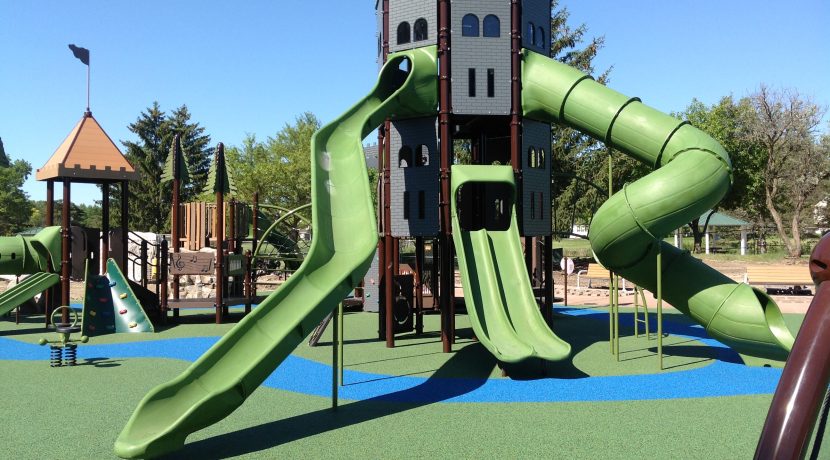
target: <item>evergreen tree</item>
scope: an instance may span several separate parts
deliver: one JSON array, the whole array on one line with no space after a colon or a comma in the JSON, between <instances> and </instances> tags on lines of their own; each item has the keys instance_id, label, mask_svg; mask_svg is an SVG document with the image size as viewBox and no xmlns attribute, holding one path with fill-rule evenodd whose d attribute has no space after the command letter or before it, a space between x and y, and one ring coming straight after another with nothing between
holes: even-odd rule
<instances>
[{"instance_id":1,"label":"evergreen tree","mask_svg":"<svg viewBox=\"0 0 830 460\"><path fill-rule=\"evenodd\" d=\"M0 142L0 235L8 235L23 229L27 224L32 211L32 206L27 195L22 189L22 185L31 173L31 165L23 160L16 160L12 163L6 154L1 139Z\"/></svg>"},{"instance_id":2,"label":"evergreen tree","mask_svg":"<svg viewBox=\"0 0 830 460\"><path fill-rule=\"evenodd\" d=\"M130 229L163 233L169 231L172 196L172 187L161 184L160 179L174 134L180 133L182 137L182 147L191 165L191 183L185 185L182 199L187 200L193 198L200 192L206 180L210 159L209 145L210 137L204 134L204 128L189 120L191 116L185 104L168 115L162 111L157 101L141 113L135 122L127 127L139 138L134 141L122 141L128 158L140 173L142 177L129 185L130 195ZM120 192L113 187L113 200L119 199Z\"/></svg>"}]
</instances>

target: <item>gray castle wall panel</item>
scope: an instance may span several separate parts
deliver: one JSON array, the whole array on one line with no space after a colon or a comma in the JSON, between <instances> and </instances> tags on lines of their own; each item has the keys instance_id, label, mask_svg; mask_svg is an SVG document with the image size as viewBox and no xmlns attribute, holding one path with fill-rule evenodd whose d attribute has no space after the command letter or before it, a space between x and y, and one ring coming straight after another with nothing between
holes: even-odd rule
<instances>
[{"instance_id":1,"label":"gray castle wall panel","mask_svg":"<svg viewBox=\"0 0 830 460\"><path fill-rule=\"evenodd\" d=\"M377 29L376 33L377 47L377 55L376 60L379 72L383 65L383 50L382 46L383 38L382 34L383 28L382 2L378 1L375 8L376 10L376 23Z\"/></svg>"},{"instance_id":2,"label":"gray castle wall panel","mask_svg":"<svg viewBox=\"0 0 830 460\"><path fill-rule=\"evenodd\" d=\"M486 115L506 115L510 113L511 98L510 91L510 2L506 0L451 0L452 68L452 102L453 112L457 114ZM462 35L462 18L469 13L477 15L479 22L479 37L466 37ZM500 19L500 37L483 37L483 18L489 14L495 14ZM494 69L494 97L487 97L487 69ZM475 68L475 97L469 97L469 68Z\"/></svg>"},{"instance_id":3,"label":"gray castle wall panel","mask_svg":"<svg viewBox=\"0 0 830 460\"><path fill-rule=\"evenodd\" d=\"M549 56L550 38L550 25L551 5L549 0L522 0L522 46L545 55ZM539 28L541 27L541 32L544 36L542 39L542 47L533 41L530 35L528 26L531 21L534 25L534 34L540 34Z\"/></svg>"},{"instance_id":4,"label":"gray castle wall panel","mask_svg":"<svg viewBox=\"0 0 830 460\"><path fill-rule=\"evenodd\" d=\"M551 230L550 201L551 157L550 149L551 143L551 124L525 119L523 119L522 153L521 158L523 174L522 187L522 234L528 236L538 236L549 235ZM529 151L531 147L544 150L544 168L531 168ZM531 197L533 197L536 216L532 219L531 212ZM541 193L541 209L539 198Z\"/></svg>"},{"instance_id":5,"label":"gray castle wall panel","mask_svg":"<svg viewBox=\"0 0 830 460\"><path fill-rule=\"evenodd\" d=\"M438 9L437 2L433 1L415 0L389 0L389 46L390 52L395 52L424 46L437 44L438 19L437 17ZM414 41L414 22L421 17L427 20L427 40ZM397 44L397 35L398 25L405 21L410 24L410 42L403 44Z\"/></svg>"},{"instance_id":6,"label":"gray castle wall panel","mask_svg":"<svg viewBox=\"0 0 830 460\"><path fill-rule=\"evenodd\" d=\"M424 236L436 236L439 231L439 157L437 123L437 117L422 118L392 121L390 148L392 158L390 171L391 205L391 232L394 237ZM417 145L425 145L429 152L429 164L422 166L411 164L400 168L399 153L403 145L410 146L414 155ZM422 190L424 194L424 219L419 218L419 194ZM404 220L404 192L408 192L409 206L409 218Z\"/></svg>"}]
</instances>

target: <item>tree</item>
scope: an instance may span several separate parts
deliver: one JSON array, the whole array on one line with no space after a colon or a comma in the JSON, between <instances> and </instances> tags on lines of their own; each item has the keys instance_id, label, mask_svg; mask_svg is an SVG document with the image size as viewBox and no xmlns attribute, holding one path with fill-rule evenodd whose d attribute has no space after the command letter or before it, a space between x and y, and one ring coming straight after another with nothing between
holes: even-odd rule
<instances>
[{"instance_id":1,"label":"tree","mask_svg":"<svg viewBox=\"0 0 830 460\"><path fill-rule=\"evenodd\" d=\"M762 222L767 214L760 191L763 187L763 169L764 153L757 143L748 139L747 134L750 129L748 121L753 111L749 98L743 98L736 102L732 95L721 98L718 103L708 106L695 98L683 112L673 115L679 118L684 118L719 142L730 155L733 181L731 189L717 207L727 210L747 220ZM701 224L698 217L688 224L693 234L695 252L702 252L702 240L708 226L708 218Z\"/></svg>"},{"instance_id":2,"label":"tree","mask_svg":"<svg viewBox=\"0 0 830 460\"><path fill-rule=\"evenodd\" d=\"M191 181L183 187L182 197L184 201L191 199L200 193L205 183L211 157L209 147L210 137L204 134L204 128L190 121L191 116L186 106L181 106L168 115L160 109L159 102L155 102L140 114L136 121L128 126L129 130L139 138L135 141L122 141L128 158L140 173L140 179L130 184L130 220L129 224L131 228L144 231L161 232L168 231L170 226L170 206L172 202L172 188L159 182L173 137L177 132L181 135L183 151L191 166ZM111 192L115 200L119 199L120 190Z\"/></svg>"},{"instance_id":3,"label":"tree","mask_svg":"<svg viewBox=\"0 0 830 460\"><path fill-rule=\"evenodd\" d=\"M765 205L786 248L790 257L800 257L802 253L801 242L801 228L813 205L823 198L827 188L827 180L830 175L830 164L825 143L820 142L817 131L825 110L793 89L774 90L762 84L758 90L749 97L753 110L748 122L750 128L746 138L758 143L764 153L766 160L763 171ZM785 225L785 220L789 220L789 231Z\"/></svg>"},{"instance_id":4,"label":"tree","mask_svg":"<svg viewBox=\"0 0 830 460\"><path fill-rule=\"evenodd\" d=\"M552 194L555 199L553 216L574 215L578 223L587 224L598 206L608 197L608 151L600 142L566 126L552 125L552 168L554 175ZM574 27L568 24L570 14L565 7L559 7L559 0L554 0L552 4L550 57L590 74L595 72L593 60L606 41L603 36L595 37L584 44L588 29L584 23ZM647 173L647 167L626 156L613 155L612 181L617 189L623 182L633 180ZM571 220L557 217L554 223L556 232L566 233L571 231ZM607 84L612 69L608 68L595 78L599 83Z\"/></svg>"},{"instance_id":5,"label":"tree","mask_svg":"<svg viewBox=\"0 0 830 460\"><path fill-rule=\"evenodd\" d=\"M273 137L269 137L264 143L257 141L255 135L248 135L241 146L227 149L226 154L228 165L234 175L239 196L243 200L251 200L254 192L259 192L261 203L278 205L291 209L309 203L311 199L311 163L309 157L311 149L311 137L320 127L320 123L314 114L307 112L296 118L294 124L287 124Z\"/></svg>"},{"instance_id":6,"label":"tree","mask_svg":"<svg viewBox=\"0 0 830 460\"><path fill-rule=\"evenodd\" d=\"M8 235L21 230L26 226L31 212L31 204L26 193L22 189L22 185L31 173L31 166L28 162L19 159L12 162L6 154L0 138L0 235Z\"/></svg>"}]
</instances>

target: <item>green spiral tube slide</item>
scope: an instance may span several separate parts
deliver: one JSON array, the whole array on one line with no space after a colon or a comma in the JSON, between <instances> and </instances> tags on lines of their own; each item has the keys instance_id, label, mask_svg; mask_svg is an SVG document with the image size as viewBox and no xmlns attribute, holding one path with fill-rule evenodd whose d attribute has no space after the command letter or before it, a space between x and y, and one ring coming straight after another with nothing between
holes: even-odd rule
<instances>
[{"instance_id":1,"label":"green spiral tube slide","mask_svg":"<svg viewBox=\"0 0 830 460\"><path fill-rule=\"evenodd\" d=\"M654 172L625 186L600 207L591 223L589 234L592 250L602 264L625 278L653 292L656 288L656 255L659 248L662 253L663 296L676 308L702 325L710 335L741 353L771 359L785 359L794 341L775 302L764 293L745 284L739 284L696 259L688 253L663 242L661 237L689 222L718 203L730 188L732 168L728 155L716 141L698 129L601 85L576 69L531 51L523 50L522 99L524 117L565 124L653 167Z\"/></svg>"},{"instance_id":2,"label":"green spiral tube slide","mask_svg":"<svg viewBox=\"0 0 830 460\"><path fill-rule=\"evenodd\" d=\"M154 457L180 449L187 435L222 419L235 410L314 328L358 283L368 269L377 244L377 229L364 155L361 141L387 117L402 117L435 114L437 105L437 65L435 47L427 47L390 55L375 87L366 97L338 118L315 133L311 146L313 239L309 254L295 274L265 300L177 378L150 391L139 404L115 443L115 453L123 458Z\"/></svg>"}]
</instances>

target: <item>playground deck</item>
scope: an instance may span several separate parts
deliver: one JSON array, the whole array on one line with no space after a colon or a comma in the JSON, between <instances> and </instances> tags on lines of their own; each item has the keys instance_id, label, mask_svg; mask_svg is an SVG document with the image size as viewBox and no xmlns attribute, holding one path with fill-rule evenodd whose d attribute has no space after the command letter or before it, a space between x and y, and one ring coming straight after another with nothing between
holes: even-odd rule
<instances>
[{"instance_id":1,"label":"playground deck","mask_svg":"<svg viewBox=\"0 0 830 460\"><path fill-rule=\"evenodd\" d=\"M689 458L746 458L752 456L780 369L755 359L744 365L740 356L702 336L702 331L680 315L666 314L665 370L658 371L653 340L632 337L630 310L623 309L620 363L608 353L607 313L596 307L557 308L555 332L573 345L573 357L564 362L507 367L511 378L504 378L492 355L472 339L466 315L457 316L459 337L452 354L442 354L437 315L426 316L427 334L400 336L397 348L389 349L376 339L377 315L366 313L345 315L345 379L338 412L331 411L331 328L315 348L302 344L246 403L222 422L193 434L177 458L378 458L393 455L398 458L544 458L627 458L646 456ZM34 344L45 335L37 316L16 327L12 321L0 320L0 365L12 397L6 399L0 417L7 429L5 451L9 458L43 458L70 455L80 458L111 458L113 441L135 406L149 389L178 375L233 324L194 324L196 311L188 311L182 324L171 325L154 334L124 334L101 337L79 348L80 367L49 369L46 350ZM789 327L798 328L802 315L786 315ZM43 433L54 433L55 441L44 442Z\"/></svg>"}]
</instances>

